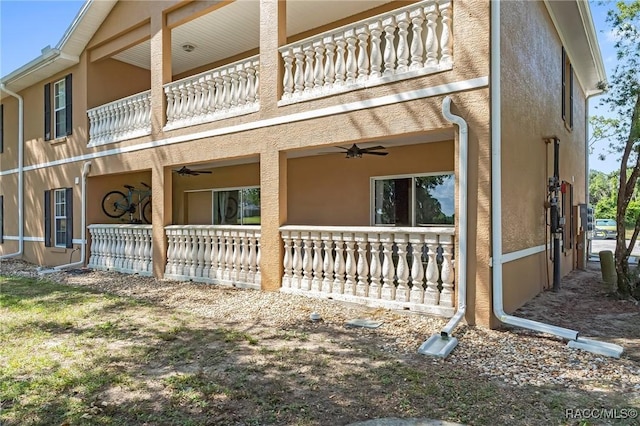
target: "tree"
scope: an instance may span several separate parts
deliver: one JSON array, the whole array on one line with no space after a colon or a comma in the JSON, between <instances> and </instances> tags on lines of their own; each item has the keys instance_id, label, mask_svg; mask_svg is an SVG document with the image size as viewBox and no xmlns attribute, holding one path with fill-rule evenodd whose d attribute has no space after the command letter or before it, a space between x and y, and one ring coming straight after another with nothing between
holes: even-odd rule
<instances>
[{"instance_id":1,"label":"tree","mask_svg":"<svg viewBox=\"0 0 640 426\"><path fill-rule=\"evenodd\" d=\"M619 1L614 9L609 10L607 20L617 38L615 45L618 63L611 78L611 82L602 103L618 116L618 125L613 127L612 148L621 155L617 195L616 215L618 236L616 241L615 260L618 293L625 298L631 295L640 296L640 286L631 273L628 260L640 232L640 216L636 217L632 237L627 245L625 237L625 223L630 204L634 197L640 173L640 29L640 0L626 1Z\"/></svg>"}]
</instances>

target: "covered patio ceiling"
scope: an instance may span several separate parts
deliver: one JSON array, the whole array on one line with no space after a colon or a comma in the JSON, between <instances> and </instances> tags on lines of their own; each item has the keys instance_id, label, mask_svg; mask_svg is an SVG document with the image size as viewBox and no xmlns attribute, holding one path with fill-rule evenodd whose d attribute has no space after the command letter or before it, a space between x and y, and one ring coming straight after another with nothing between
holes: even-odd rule
<instances>
[{"instance_id":1,"label":"covered patio ceiling","mask_svg":"<svg viewBox=\"0 0 640 426\"><path fill-rule=\"evenodd\" d=\"M236 0L228 5L174 28L171 33L172 73L174 75L244 53L259 48L260 12L258 0ZM392 0L287 0L287 36L292 36L365 11L390 2ZM147 40L117 54L112 58L146 69L150 69L150 42ZM193 46L193 50L182 46ZM328 2L333 7L326 7Z\"/></svg>"}]
</instances>

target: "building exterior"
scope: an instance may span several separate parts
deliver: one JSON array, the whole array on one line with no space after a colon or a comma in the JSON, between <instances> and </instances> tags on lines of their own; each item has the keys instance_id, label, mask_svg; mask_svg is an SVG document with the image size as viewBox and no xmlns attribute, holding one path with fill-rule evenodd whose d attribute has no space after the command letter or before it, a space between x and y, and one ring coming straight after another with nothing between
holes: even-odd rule
<instances>
[{"instance_id":1,"label":"building exterior","mask_svg":"<svg viewBox=\"0 0 640 426\"><path fill-rule=\"evenodd\" d=\"M511 312L550 285L549 178L558 162L558 203L564 226L557 264L562 275L581 265L585 238L577 207L586 201L587 156L586 139L587 102L605 76L588 5L585 1L490 2L485 0L361 1L136 1L88 0L57 46L2 79L0 167L0 256L18 257L47 267L74 264L153 276L299 293L452 317L461 304L454 296L463 294L467 323L497 325L492 309L496 280L500 280L505 312ZM135 209L118 211L119 200L105 195L111 191L130 192L124 185L136 187L129 198Z\"/></svg>"}]
</instances>

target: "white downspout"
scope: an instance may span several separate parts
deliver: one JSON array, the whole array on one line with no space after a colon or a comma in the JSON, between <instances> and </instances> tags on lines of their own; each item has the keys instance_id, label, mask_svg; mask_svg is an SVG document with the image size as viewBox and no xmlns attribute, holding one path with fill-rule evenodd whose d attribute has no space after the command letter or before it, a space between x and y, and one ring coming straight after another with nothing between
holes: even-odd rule
<instances>
[{"instance_id":1,"label":"white downspout","mask_svg":"<svg viewBox=\"0 0 640 426\"><path fill-rule=\"evenodd\" d=\"M82 236L80 261L54 267L53 270L49 270L39 271L42 273L52 272L76 266L83 266L85 261L87 240L86 239L86 207L87 203L86 184L87 177L91 166L91 161L88 161L83 164L81 186L81 228Z\"/></svg>"},{"instance_id":2,"label":"white downspout","mask_svg":"<svg viewBox=\"0 0 640 426\"><path fill-rule=\"evenodd\" d=\"M501 128L500 53L500 0L491 0L491 77L490 82L491 114L491 185L492 198L491 203L492 225L492 261L493 311L495 315L501 322L512 325L558 336L570 341L569 346L574 347L609 356L619 357L623 351L622 347L613 344L580 338L577 331L523 318L513 316L506 313L503 306L502 243L502 201L501 184L502 180L501 169Z\"/></svg>"},{"instance_id":3,"label":"white downspout","mask_svg":"<svg viewBox=\"0 0 640 426\"><path fill-rule=\"evenodd\" d=\"M451 335L452 331L464 317L466 309L467 263L467 231L468 215L467 208L468 186L467 180L468 172L468 127L466 121L461 117L451 113L451 98L447 96L443 99L442 110L443 116L450 122L458 125L459 131L458 176L458 234L457 275L456 279L457 289L457 311L447 324L442 329L440 334L434 334L419 346L418 352L422 354L444 358L457 346L458 340Z\"/></svg>"},{"instance_id":4,"label":"white downspout","mask_svg":"<svg viewBox=\"0 0 640 426\"><path fill-rule=\"evenodd\" d=\"M459 206L459 213L458 240L459 244L458 257L457 290L458 308L456 313L441 331L441 337L449 337L451 333L464 316L466 311L467 264L467 233L468 211L467 207L468 189L467 177L468 173L468 127L466 121L461 117L451 113L451 99L448 95L443 101L442 110L443 116L449 121L459 126L459 170L458 174Z\"/></svg>"},{"instance_id":5,"label":"white downspout","mask_svg":"<svg viewBox=\"0 0 640 426\"><path fill-rule=\"evenodd\" d=\"M22 96L6 88L5 83L0 83L0 90L18 99L18 228L18 240L19 244L17 252L12 253L0 256L0 259L3 259L22 256L24 249L24 128L24 104Z\"/></svg>"}]
</instances>

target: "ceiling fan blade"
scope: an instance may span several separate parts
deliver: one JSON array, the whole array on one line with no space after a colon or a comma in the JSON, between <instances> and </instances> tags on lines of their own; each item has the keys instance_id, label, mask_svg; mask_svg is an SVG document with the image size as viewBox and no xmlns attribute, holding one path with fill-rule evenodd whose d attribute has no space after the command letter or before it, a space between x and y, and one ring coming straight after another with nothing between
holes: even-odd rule
<instances>
[{"instance_id":1,"label":"ceiling fan blade","mask_svg":"<svg viewBox=\"0 0 640 426\"><path fill-rule=\"evenodd\" d=\"M193 174L212 174L212 171L194 171Z\"/></svg>"},{"instance_id":2,"label":"ceiling fan blade","mask_svg":"<svg viewBox=\"0 0 640 426\"><path fill-rule=\"evenodd\" d=\"M384 152L366 151L362 151L362 154L375 155L381 156L385 156L388 155L388 152Z\"/></svg>"},{"instance_id":3,"label":"ceiling fan blade","mask_svg":"<svg viewBox=\"0 0 640 426\"><path fill-rule=\"evenodd\" d=\"M336 148L338 148L348 151L352 148L348 148L340 146L336 146Z\"/></svg>"},{"instance_id":4,"label":"ceiling fan blade","mask_svg":"<svg viewBox=\"0 0 640 426\"><path fill-rule=\"evenodd\" d=\"M376 146L372 147L359 149L363 152L376 150L387 149L383 146Z\"/></svg>"}]
</instances>

